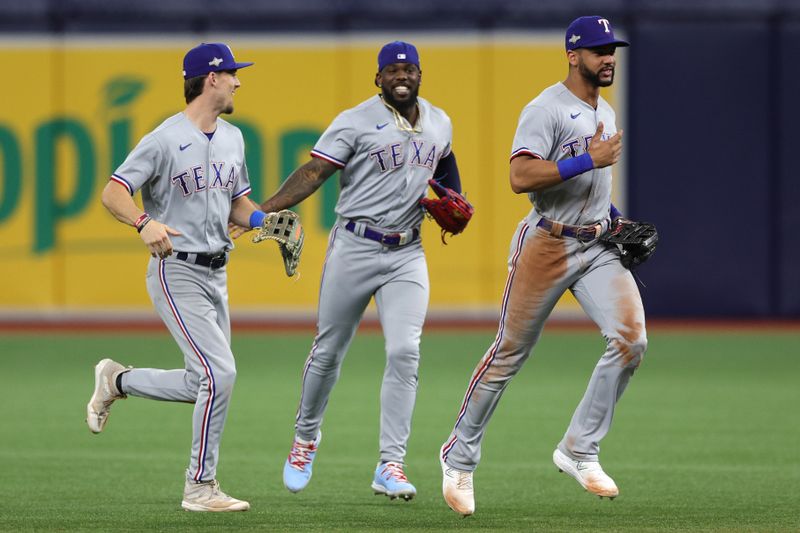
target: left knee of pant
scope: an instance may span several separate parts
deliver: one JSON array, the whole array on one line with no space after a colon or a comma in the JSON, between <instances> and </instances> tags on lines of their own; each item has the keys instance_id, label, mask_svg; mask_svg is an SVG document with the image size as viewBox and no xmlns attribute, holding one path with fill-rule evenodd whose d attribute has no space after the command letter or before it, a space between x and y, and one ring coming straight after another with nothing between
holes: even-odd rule
<instances>
[{"instance_id":1,"label":"left knee of pant","mask_svg":"<svg viewBox=\"0 0 800 533\"><path fill-rule=\"evenodd\" d=\"M387 355L387 366L400 376L416 375L419 359L419 348L418 344L411 342L405 342L403 343L398 343L392 346L387 345L386 349Z\"/></svg>"},{"instance_id":2,"label":"left knee of pant","mask_svg":"<svg viewBox=\"0 0 800 533\"><path fill-rule=\"evenodd\" d=\"M219 368L214 372L214 376L217 394L230 394L233 388L236 378L236 368L225 369Z\"/></svg>"},{"instance_id":3,"label":"left knee of pant","mask_svg":"<svg viewBox=\"0 0 800 533\"><path fill-rule=\"evenodd\" d=\"M419 357L419 343L411 339L406 339L402 340L396 340L387 342L385 347L387 355L390 359L395 358L410 359L415 359Z\"/></svg>"},{"instance_id":4,"label":"left knee of pant","mask_svg":"<svg viewBox=\"0 0 800 533\"><path fill-rule=\"evenodd\" d=\"M622 366L637 368L641 363L647 348L647 337L643 335L636 339L632 340L621 337L611 340L609 344L617 357L621 358Z\"/></svg>"}]
</instances>

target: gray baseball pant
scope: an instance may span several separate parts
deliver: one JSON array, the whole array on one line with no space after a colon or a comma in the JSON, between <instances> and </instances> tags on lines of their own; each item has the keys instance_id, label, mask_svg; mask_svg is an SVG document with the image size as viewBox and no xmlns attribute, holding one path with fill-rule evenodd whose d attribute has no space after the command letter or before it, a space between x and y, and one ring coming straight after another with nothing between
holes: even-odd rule
<instances>
[{"instance_id":1,"label":"gray baseball pant","mask_svg":"<svg viewBox=\"0 0 800 533\"><path fill-rule=\"evenodd\" d=\"M147 275L147 289L157 311L183 353L185 368L170 370L136 368L122 375L122 384L125 394L158 400L194 403L191 456L186 478L197 482L215 479L221 437L236 376L235 360L230 347L230 320L228 306L226 267L214 269L177 260L174 255L162 260L154 258L150 260Z\"/></svg>"},{"instance_id":2,"label":"gray baseball pant","mask_svg":"<svg viewBox=\"0 0 800 533\"><path fill-rule=\"evenodd\" d=\"M556 237L524 220L518 227L512 240L509 258L509 272L503 297L500 325L495 339L473 373L453 430L441 449L442 456L451 467L474 472L480 460L482 439L489 421L507 385L522 367L540 337L545 321L564 292L570 289L588 316L598 325L606 341L606 349L595 368L586 390L558 447L562 452L576 460L597 461L601 441L610 428L616 404L641 361L647 345L643 308L639 292L631 273L620 264L617 250L598 241L584 243L572 238Z\"/></svg>"},{"instance_id":3,"label":"gray baseball pant","mask_svg":"<svg viewBox=\"0 0 800 533\"><path fill-rule=\"evenodd\" d=\"M429 282L424 252L419 240L401 247L390 247L355 235L336 225L332 231L322 276L319 300L318 330L303 371L302 392L296 420L296 434L303 440L315 439L321 426L331 390L338 379L341 365L367 305L374 296L385 339L386 361L381 390L380 445L381 462L404 462L417 390L420 339L429 299Z\"/></svg>"}]
</instances>

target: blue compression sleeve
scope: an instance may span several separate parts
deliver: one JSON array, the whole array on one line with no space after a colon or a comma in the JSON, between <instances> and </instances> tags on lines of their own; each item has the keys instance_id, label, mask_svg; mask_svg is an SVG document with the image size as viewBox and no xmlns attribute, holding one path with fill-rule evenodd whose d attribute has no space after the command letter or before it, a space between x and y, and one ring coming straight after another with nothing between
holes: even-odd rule
<instances>
[{"instance_id":1,"label":"blue compression sleeve","mask_svg":"<svg viewBox=\"0 0 800 533\"><path fill-rule=\"evenodd\" d=\"M454 153L452 151L449 155L439 160L439 162L434 172L433 179L445 187L452 189L461 194L461 186L460 177Z\"/></svg>"},{"instance_id":2,"label":"blue compression sleeve","mask_svg":"<svg viewBox=\"0 0 800 533\"><path fill-rule=\"evenodd\" d=\"M251 228L261 227L266 217L266 213L259 210L255 210L250 217L249 223Z\"/></svg>"},{"instance_id":3,"label":"blue compression sleeve","mask_svg":"<svg viewBox=\"0 0 800 533\"><path fill-rule=\"evenodd\" d=\"M557 166L562 180L564 181L583 173L593 169L594 165L589 153L585 153L579 156L563 159L557 162Z\"/></svg>"}]
</instances>

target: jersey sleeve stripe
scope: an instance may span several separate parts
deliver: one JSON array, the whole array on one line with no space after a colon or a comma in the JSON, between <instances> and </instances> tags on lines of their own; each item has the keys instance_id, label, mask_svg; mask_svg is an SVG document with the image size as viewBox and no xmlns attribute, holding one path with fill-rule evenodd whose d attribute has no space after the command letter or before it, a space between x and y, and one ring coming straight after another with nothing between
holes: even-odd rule
<instances>
[{"instance_id":1,"label":"jersey sleeve stripe","mask_svg":"<svg viewBox=\"0 0 800 533\"><path fill-rule=\"evenodd\" d=\"M235 200L243 196L249 195L252 191L251 187L247 187L241 191L237 193L236 193L232 196L232 200Z\"/></svg>"},{"instance_id":2,"label":"jersey sleeve stripe","mask_svg":"<svg viewBox=\"0 0 800 533\"><path fill-rule=\"evenodd\" d=\"M134 193L133 186L129 182L122 177L116 174L111 174L110 180L120 184L126 188L132 197Z\"/></svg>"},{"instance_id":3,"label":"jersey sleeve stripe","mask_svg":"<svg viewBox=\"0 0 800 533\"><path fill-rule=\"evenodd\" d=\"M327 161L333 164L339 168L344 168L346 163L339 160L334 157L315 149L311 151L311 156L319 158Z\"/></svg>"},{"instance_id":4,"label":"jersey sleeve stripe","mask_svg":"<svg viewBox=\"0 0 800 533\"><path fill-rule=\"evenodd\" d=\"M510 160L516 159L515 158L523 155L532 157L538 159L543 159L543 157L533 152L526 147L522 147L512 152Z\"/></svg>"}]
</instances>

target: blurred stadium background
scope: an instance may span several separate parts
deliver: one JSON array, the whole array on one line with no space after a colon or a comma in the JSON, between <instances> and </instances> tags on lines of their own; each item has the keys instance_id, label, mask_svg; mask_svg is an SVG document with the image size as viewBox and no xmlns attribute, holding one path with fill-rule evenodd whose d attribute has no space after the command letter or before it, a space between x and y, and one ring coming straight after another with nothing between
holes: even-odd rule
<instances>
[{"instance_id":1,"label":"blurred stadium background","mask_svg":"<svg viewBox=\"0 0 800 533\"><path fill-rule=\"evenodd\" d=\"M242 0L140 0L133 2L102 0L0 0L0 50L6 70L17 82L2 84L0 131L0 320L5 326L155 322L143 284L146 255L136 236L104 212L98 196L110 173L144 133L182 106L180 64L183 52L200 41L221 40L230 43L238 57L258 63L244 74L233 119L245 132L255 200L268 195L291 170L306 159L309 146L338 112L371 96L376 50L390 39L410 40L420 47L424 77L421 94L450 113L465 189L478 211L468 232L442 247L430 222L424 231L432 281L431 322L493 322L505 276L506 250L514 227L530 207L526 198L512 194L507 184L507 157L520 109L545 86L564 78L563 29L574 17L589 13L606 15L633 45L620 53L620 68L616 85L605 94L616 106L625 135L625 160L617 167L615 201L629 217L656 222L662 238L656 256L640 270L648 318L793 320L800 317L798 178L791 156L799 140L800 109L795 105L800 75L792 60L800 51L800 0L449 0L307 0L295 2ZM313 324L319 274L336 194L334 180L299 209L309 233L300 281L285 280L275 250L240 243L230 266L231 306L236 324L260 324L264 319ZM574 300L567 296L558 308L558 317L583 317Z\"/></svg>"}]
</instances>

